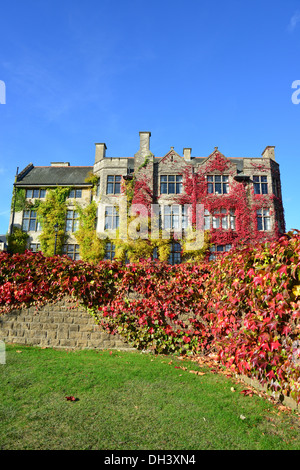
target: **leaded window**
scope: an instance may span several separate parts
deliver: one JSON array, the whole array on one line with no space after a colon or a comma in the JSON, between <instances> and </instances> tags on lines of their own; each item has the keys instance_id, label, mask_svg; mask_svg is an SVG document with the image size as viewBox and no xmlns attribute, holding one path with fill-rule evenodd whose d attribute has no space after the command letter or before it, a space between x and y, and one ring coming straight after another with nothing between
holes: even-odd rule
<instances>
[{"instance_id":1,"label":"leaded window","mask_svg":"<svg viewBox=\"0 0 300 470\"><path fill-rule=\"evenodd\" d=\"M173 265L182 263L181 262L181 247L180 243L173 241L172 243L171 241L171 246L168 262Z\"/></svg>"},{"instance_id":2,"label":"leaded window","mask_svg":"<svg viewBox=\"0 0 300 470\"><path fill-rule=\"evenodd\" d=\"M22 230L26 232L31 231L40 231L41 229L40 223L38 222L37 217L37 212L33 210L24 210L23 213Z\"/></svg>"},{"instance_id":3,"label":"leaded window","mask_svg":"<svg viewBox=\"0 0 300 470\"><path fill-rule=\"evenodd\" d=\"M116 207L114 206L107 206L105 209L105 230L110 230L117 229L119 226L119 214Z\"/></svg>"},{"instance_id":4,"label":"leaded window","mask_svg":"<svg viewBox=\"0 0 300 470\"><path fill-rule=\"evenodd\" d=\"M256 211L257 219L257 229L260 231L268 231L271 229L270 212L270 211L271 210L262 208Z\"/></svg>"},{"instance_id":5,"label":"leaded window","mask_svg":"<svg viewBox=\"0 0 300 470\"><path fill-rule=\"evenodd\" d=\"M218 257L219 256L229 251L232 247L231 243L226 245L214 245L210 247L210 254L209 259L210 261L213 260L217 259Z\"/></svg>"},{"instance_id":6,"label":"leaded window","mask_svg":"<svg viewBox=\"0 0 300 470\"><path fill-rule=\"evenodd\" d=\"M79 246L78 244L66 244L64 245L63 246L62 253L66 255L73 260L78 260L80 259Z\"/></svg>"},{"instance_id":7,"label":"leaded window","mask_svg":"<svg viewBox=\"0 0 300 470\"><path fill-rule=\"evenodd\" d=\"M69 232L74 232L78 230L79 226L78 212L73 210L67 210L66 223L66 231Z\"/></svg>"},{"instance_id":8,"label":"leaded window","mask_svg":"<svg viewBox=\"0 0 300 470\"><path fill-rule=\"evenodd\" d=\"M108 175L107 178L107 194L120 194L121 190L121 176L119 175Z\"/></svg>"},{"instance_id":9,"label":"leaded window","mask_svg":"<svg viewBox=\"0 0 300 470\"><path fill-rule=\"evenodd\" d=\"M82 189L71 189L68 196L70 198L81 198L82 196Z\"/></svg>"},{"instance_id":10,"label":"leaded window","mask_svg":"<svg viewBox=\"0 0 300 470\"><path fill-rule=\"evenodd\" d=\"M229 179L228 175L208 175L207 178L207 190L209 194L227 194L229 191Z\"/></svg>"},{"instance_id":11,"label":"leaded window","mask_svg":"<svg viewBox=\"0 0 300 470\"><path fill-rule=\"evenodd\" d=\"M253 176L254 192L254 194L268 194L268 189L267 176Z\"/></svg>"},{"instance_id":12,"label":"leaded window","mask_svg":"<svg viewBox=\"0 0 300 470\"><path fill-rule=\"evenodd\" d=\"M35 189L26 189L26 198L45 198L46 196L46 189L37 188Z\"/></svg>"},{"instance_id":13,"label":"leaded window","mask_svg":"<svg viewBox=\"0 0 300 470\"><path fill-rule=\"evenodd\" d=\"M182 192L182 175L161 175L160 178L160 190L161 194L181 194Z\"/></svg>"},{"instance_id":14,"label":"leaded window","mask_svg":"<svg viewBox=\"0 0 300 470\"><path fill-rule=\"evenodd\" d=\"M115 244L111 242L107 242L105 246L105 252L104 259L107 260L113 260L115 256Z\"/></svg>"}]
</instances>

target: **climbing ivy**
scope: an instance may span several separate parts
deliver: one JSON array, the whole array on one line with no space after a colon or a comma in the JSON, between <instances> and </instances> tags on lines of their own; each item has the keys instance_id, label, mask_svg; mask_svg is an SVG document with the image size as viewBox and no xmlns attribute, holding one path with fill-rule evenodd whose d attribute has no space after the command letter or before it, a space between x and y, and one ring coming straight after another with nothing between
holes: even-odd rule
<instances>
[{"instance_id":1,"label":"climbing ivy","mask_svg":"<svg viewBox=\"0 0 300 470\"><path fill-rule=\"evenodd\" d=\"M42 228L42 232L39 237L42 252L47 256L52 256L55 250L56 254L62 254L63 244L66 242L67 236L65 232L65 226L67 206L65 202L70 190L70 187L56 187L58 188L48 190L46 196L45 201L40 201L37 210L37 216ZM54 225L58 224L58 230L56 234ZM56 251L55 248L55 238L56 240Z\"/></svg>"},{"instance_id":2,"label":"climbing ivy","mask_svg":"<svg viewBox=\"0 0 300 470\"><path fill-rule=\"evenodd\" d=\"M101 239L97 235L96 228L97 206L96 202L92 201L90 204L85 207L82 207L78 204L76 204L76 209L79 215L79 228L75 233L75 237L79 245L80 249L80 258L85 261L93 263L100 261L104 258L105 250L105 245L106 241Z\"/></svg>"},{"instance_id":3,"label":"climbing ivy","mask_svg":"<svg viewBox=\"0 0 300 470\"><path fill-rule=\"evenodd\" d=\"M96 175L91 171L90 171L85 179L86 184L87 183L91 183L93 186L92 185L92 190L93 194L95 194L97 186L99 179L100 178Z\"/></svg>"}]
</instances>

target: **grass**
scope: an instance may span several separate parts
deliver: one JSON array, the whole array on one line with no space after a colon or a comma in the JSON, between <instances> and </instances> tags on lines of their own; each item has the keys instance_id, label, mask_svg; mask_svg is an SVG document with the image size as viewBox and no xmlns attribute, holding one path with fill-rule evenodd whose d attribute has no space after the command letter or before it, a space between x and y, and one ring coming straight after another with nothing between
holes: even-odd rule
<instances>
[{"instance_id":1,"label":"grass","mask_svg":"<svg viewBox=\"0 0 300 470\"><path fill-rule=\"evenodd\" d=\"M248 396L240 393L244 386L221 374L215 374L190 361L183 361L175 357L160 356L126 351L73 351L45 349L15 345L6 345L6 364L0 364L0 450L221 450L295 450L300 448L300 421L297 413L284 411L259 395ZM203 371L204 375L191 374L189 370ZM75 401L66 400L67 395L75 397Z\"/></svg>"}]
</instances>

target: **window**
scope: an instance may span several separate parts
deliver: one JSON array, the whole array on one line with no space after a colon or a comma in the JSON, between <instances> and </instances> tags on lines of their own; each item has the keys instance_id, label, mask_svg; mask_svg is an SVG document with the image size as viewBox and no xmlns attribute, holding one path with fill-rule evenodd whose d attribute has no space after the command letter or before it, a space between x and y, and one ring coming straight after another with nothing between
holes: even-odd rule
<instances>
[{"instance_id":1,"label":"window","mask_svg":"<svg viewBox=\"0 0 300 470\"><path fill-rule=\"evenodd\" d=\"M29 249L31 251L35 253L41 250L40 244L38 243L31 243Z\"/></svg>"},{"instance_id":2,"label":"window","mask_svg":"<svg viewBox=\"0 0 300 470\"><path fill-rule=\"evenodd\" d=\"M161 194L181 194L182 192L182 175L161 175L160 178L160 190Z\"/></svg>"},{"instance_id":3,"label":"window","mask_svg":"<svg viewBox=\"0 0 300 470\"><path fill-rule=\"evenodd\" d=\"M179 229L179 206L171 206L167 205L169 206L164 206L164 228L165 230L176 229L174 230Z\"/></svg>"},{"instance_id":4,"label":"window","mask_svg":"<svg viewBox=\"0 0 300 470\"><path fill-rule=\"evenodd\" d=\"M46 191L47 190L38 188L36 189L27 189L26 192L26 198L45 198L46 196Z\"/></svg>"},{"instance_id":5,"label":"window","mask_svg":"<svg viewBox=\"0 0 300 470\"><path fill-rule=\"evenodd\" d=\"M204 211L204 230L209 230L211 226L210 215L209 211L206 208Z\"/></svg>"},{"instance_id":6,"label":"window","mask_svg":"<svg viewBox=\"0 0 300 470\"><path fill-rule=\"evenodd\" d=\"M78 213L75 211L71 210L67 210L66 223L66 231L69 232L74 232L78 230L79 224Z\"/></svg>"},{"instance_id":7,"label":"window","mask_svg":"<svg viewBox=\"0 0 300 470\"><path fill-rule=\"evenodd\" d=\"M212 222L211 217L209 212L206 208L204 211L204 229L208 231L211 227L215 229L220 229L229 230L227 229L235 230L235 210L233 209L228 210L223 208L214 211L212 215Z\"/></svg>"},{"instance_id":8,"label":"window","mask_svg":"<svg viewBox=\"0 0 300 470\"><path fill-rule=\"evenodd\" d=\"M63 244L63 248L62 252L70 258L74 260L79 260L80 258L79 249L79 245L75 244L65 244L64 246Z\"/></svg>"},{"instance_id":9,"label":"window","mask_svg":"<svg viewBox=\"0 0 300 470\"><path fill-rule=\"evenodd\" d=\"M121 190L121 176L119 175L110 175L108 176L107 177L107 194L120 194Z\"/></svg>"},{"instance_id":10,"label":"window","mask_svg":"<svg viewBox=\"0 0 300 470\"><path fill-rule=\"evenodd\" d=\"M178 243L173 241L171 244L171 248L169 256L168 262L173 265L176 264L180 264L181 262L181 245Z\"/></svg>"},{"instance_id":11,"label":"window","mask_svg":"<svg viewBox=\"0 0 300 470\"><path fill-rule=\"evenodd\" d=\"M227 194L229 191L229 179L228 175L211 175L207 176L207 189L209 194Z\"/></svg>"},{"instance_id":12,"label":"window","mask_svg":"<svg viewBox=\"0 0 300 470\"><path fill-rule=\"evenodd\" d=\"M32 210L24 210L23 215L22 230L26 232L31 231L40 231L41 229L40 223L37 220L37 215L36 211Z\"/></svg>"},{"instance_id":13,"label":"window","mask_svg":"<svg viewBox=\"0 0 300 470\"><path fill-rule=\"evenodd\" d=\"M107 206L105 210L105 225L104 229L107 230L117 229L119 226L119 214L116 207L112 206Z\"/></svg>"},{"instance_id":14,"label":"window","mask_svg":"<svg viewBox=\"0 0 300 470\"><path fill-rule=\"evenodd\" d=\"M268 189L267 176L253 176L254 192L254 194L268 194Z\"/></svg>"},{"instance_id":15,"label":"window","mask_svg":"<svg viewBox=\"0 0 300 470\"><path fill-rule=\"evenodd\" d=\"M71 190L70 191L68 197L71 198L81 198L82 196L82 189L73 189Z\"/></svg>"},{"instance_id":16,"label":"window","mask_svg":"<svg viewBox=\"0 0 300 470\"><path fill-rule=\"evenodd\" d=\"M256 211L257 215L257 229L260 231L268 231L271 229L270 214L270 210L268 209L260 209Z\"/></svg>"},{"instance_id":17,"label":"window","mask_svg":"<svg viewBox=\"0 0 300 470\"><path fill-rule=\"evenodd\" d=\"M113 260L115 256L115 244L111 242L107 242L105 248L105 252L104 259L107 260Z\"/></svg>"},{"instance_id":18,"label":"window","mask_svg":"<svg viewBox=\"0 0 300 470\"><path fill-rule=\"evenodd\" d=\"M188 225L188 217L186 209L183 204L182 206L178 205L164 205L160 206L159 217L159 229L163 228L165 230L177 230L186 229Z\"/></svg>"},{"instance_id":19,"label":"window","mask_svg":"<svg viewBox=\"0 0 300 470\"><path fill-rule=\"evenodd\" d=\"M231 243L226 245L214 245L210 247L210 254L209 259L210 261L213 260L217 259L217 257L224 253L229 251L232 247Z\"/></svg>"}]
</instances>

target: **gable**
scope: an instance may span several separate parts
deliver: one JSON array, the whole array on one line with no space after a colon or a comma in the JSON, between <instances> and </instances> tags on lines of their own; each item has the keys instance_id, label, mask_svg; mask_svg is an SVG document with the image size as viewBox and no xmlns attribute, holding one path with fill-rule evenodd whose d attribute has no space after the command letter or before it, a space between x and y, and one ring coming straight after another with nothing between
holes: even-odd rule
<instances>
[{"instance_id":1,"label":"gable","mask_svg":"<svg viewBox=\"0 0 300 470\"><path fill-rule=\"evenodd\" d=\"M226 157L220 152L219 152L217 147L215 147L215 149L207 158L203 163L205 167L205 172L207 173L216 171L222 173L229 171L233 168L236 168L236 165Z\"/></svg>"},{"instance_id":2,"label":"gable","mask_svg":"<svg viewBox=\"0 0 300 470\"><path fill-rule=\"evenodd\" d=\"M173 165L174 166L174 170L179 167L184 166L188 165L187 164L183 157L181 156L176 152L172 149L169 152L158 161L158 164L160 168L161 169L165 167L169 169L171 169Z\"/></svg>"}]
</instances>

